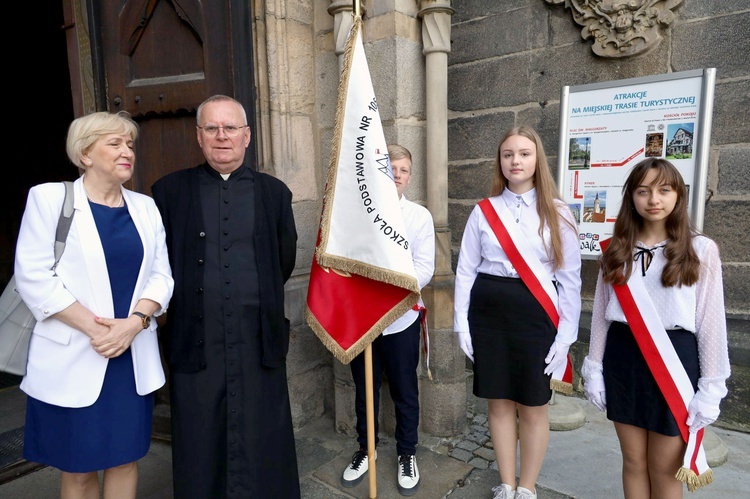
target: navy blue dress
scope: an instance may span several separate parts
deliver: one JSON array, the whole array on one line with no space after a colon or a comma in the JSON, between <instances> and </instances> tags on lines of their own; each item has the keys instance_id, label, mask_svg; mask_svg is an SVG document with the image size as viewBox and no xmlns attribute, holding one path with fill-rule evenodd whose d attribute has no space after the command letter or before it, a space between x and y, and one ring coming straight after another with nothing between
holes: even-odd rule
<instances>
[{"instance_id":1,"label":"navy blue dress","mask_svg":"<svg viewBox=\"0 0 750 499\"><path fill-rule=\"evenodd\" d=\"M153 393L143 396L137 395L130 347L121 356L109 359L101 394L93 405L81 408L69 408L51 405L27 396L26 420L23 456L26 460L46 464L66 472L81 473L101 470L137 461L149 451L153 406ZM126 207L112 208L90 202L106 259L113 299L115 318L126 318L143 258L142 242Z\"/></svg>"}]
</instances>

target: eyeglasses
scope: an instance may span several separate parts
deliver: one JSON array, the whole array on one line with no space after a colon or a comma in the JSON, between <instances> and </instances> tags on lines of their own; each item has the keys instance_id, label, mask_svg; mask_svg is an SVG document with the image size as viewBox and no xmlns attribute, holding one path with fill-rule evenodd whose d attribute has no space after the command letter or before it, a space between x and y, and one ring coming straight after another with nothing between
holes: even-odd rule
<instances>
[{"instance_id":1,"label":"eyeglasses","mask_svg":"<svg viewBox=\"0 0 750 499\"><path fill-rule=\"evenodd\" d=\"M202 130L206 135L210 137L214 137L218 135L219 130L222 129L227 137L235 137L239 135L240 131L244 128L248 128L248 125L239 126L233 125L220 126L210 125L205 126L197 126L197 128Z\"/></svg>"}]
</instances>

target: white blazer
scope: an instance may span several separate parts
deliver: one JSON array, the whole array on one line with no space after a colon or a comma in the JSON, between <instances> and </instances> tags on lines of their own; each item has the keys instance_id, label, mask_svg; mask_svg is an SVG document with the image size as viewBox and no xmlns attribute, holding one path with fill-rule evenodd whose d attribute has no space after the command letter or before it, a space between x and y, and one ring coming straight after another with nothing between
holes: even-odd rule
<instances>
[{"instance_id":1,"label":"white blazer","mask_svg":"<svg viewBox=\"0 0 750 499\"><path fill-rule=\"evenodd\" d=\"M50 317L77 301L99 317L114 317L113 302L104 252L82 182L80 177L74 184L74 216L64 252L54 274L50 269L54 262L54 244L56 228L64 196L64 185L58 182L41 184L30 189L18 237L14 272L18 291L37 321L31 337L27 370L20 387L28 395L49 404L73 408L91 406L97 399L102 387L108 360L93 349L88 336L56 319ZM155 315L164 313L172 295L174 285L169 264L162 218L151 197L122 188L122 193L133 221L143 243L144 256L130 306L130 311L142 297L155 301L162 307ZM152 321L150 329L138 333L131 346L136 388L139 395L151 393L164 385L165 381L156 334L156 321Z\"/></svg>"}]
</instances>

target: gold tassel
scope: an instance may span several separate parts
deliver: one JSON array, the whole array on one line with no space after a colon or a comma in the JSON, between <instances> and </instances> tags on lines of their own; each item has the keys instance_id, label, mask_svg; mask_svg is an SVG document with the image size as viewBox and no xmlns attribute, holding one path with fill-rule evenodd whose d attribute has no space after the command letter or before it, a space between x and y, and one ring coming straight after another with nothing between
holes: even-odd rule
<instances>
[{"instance_id":1,"label":"gold tassel","mask_svg":"<svg viewBox=\"0 0 750 499\"><path fill-rule=\"evenodd\" d=\"M572 384L561 381L562 380L550 379L550 388L556 391L565 395L572 395L573 391Z\"/></svg>"},{"instance_id":2,"label":"gold tassel","mask_svg":"<svg viewBox=\"0 0 750 499\"><path fill-rule=\"evenodd\" d=\"M433 379L431 372L431 371L428 367L427 369L427 375L429 380L432 381Z\"/></svg>"},{"instance_id":3,"label":"gold tassel","mask_svg":"<svg viewBox=\"0 0 750 499\"><path fill-rule=\"evenodd\" d=\"M697 478L697 483L695 489L688 489L692 492L697 489L708 485L712 483L714 478L712 470L709 470L698 477Z\"/></svg>"},{"instance_id":4,"label":"gold tassel","mask_svg":"<svg viewBox=\"0 0 750 499\"><path fill-rule=\"evenodd\" d=\"M680 481L686 484L689 492L693 492L713 482L713 473L711 469L699 476L695 472L688 468L681 467L675 476Z\"/></svg>"}]
</instances>

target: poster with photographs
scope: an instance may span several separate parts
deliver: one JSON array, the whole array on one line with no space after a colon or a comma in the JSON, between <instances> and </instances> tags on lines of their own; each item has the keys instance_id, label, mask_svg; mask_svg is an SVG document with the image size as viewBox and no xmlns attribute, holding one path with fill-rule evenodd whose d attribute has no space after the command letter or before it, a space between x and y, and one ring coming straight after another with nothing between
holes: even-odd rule
<instances>
[{"instance_id":1,"label":"poster with photographs","mask_svg":"<svg viewBox=\"0 0 750 499\"><path fill-rule=\"evenodd\" d=\"M704 204L693 201L705 198L712 101L704 97L713 95L715 68L562 88L561 101L561 128L558 161L558 185L562 198L570 207L578 223L582 257L593 259L601 254L599 242L609 238L621 203L622 187L633 166L645 158L665 158L674 164L692 188L689 206L694 225L701 228Z\"/></svg>"}]
</instances>

